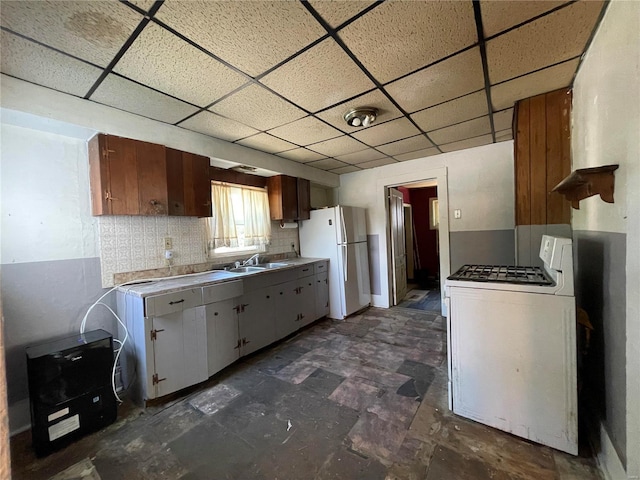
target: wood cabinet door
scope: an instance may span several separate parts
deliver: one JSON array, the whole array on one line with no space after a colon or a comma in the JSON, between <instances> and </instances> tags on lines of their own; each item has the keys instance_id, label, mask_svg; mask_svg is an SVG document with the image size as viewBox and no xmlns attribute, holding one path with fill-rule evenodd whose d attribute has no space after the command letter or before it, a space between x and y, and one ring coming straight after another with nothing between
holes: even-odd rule
<instances>
[{"instance_id":1,"label":"wood cabinet door","mask_svg":"<svg viewBox=\"0 0 640 480\"><path fill-rule=\"evenodd\" d=\"M316 318L316 313L315 276L312 275L298 280L298 303L300 312L297 328L300 328L313 322Z\"/></svg>"},{"instance_id":2,"label":"wood cabinet door","mask_svg":"<svg viewBox=\"0 0 640 480\"><path fill-rule=\"evenodd\" d=\"M310 199L310 181L302 178L297 178L297 220L306 220L310 219L311 204Z\"/></svg>"},{"instance_id":3,"label":"wood cabinet door","mask_svg":"<svg viewBox=\"0 0 640 480\"><path fill-rule=\"evenodd\" d=\"M107 164L106 193L107 205L106 213L110 215L136 215L140 213L138 166L138 159L136 145L137 141L115 136L104 136L104 149L100 154Z\"/></svg>"},{"instance_id":4,"label":"wood cabinet door","mask_svg":"<svg viewBox=\"0 0 640 480\"><path fill-rule=\"evenodd\" d=\"M165 146L145 142L135 141L137 158L137 170L140 212L141 215L168 215L167 173L166 166Z\"/></svg>"},{"instance_id":5,"label":"wood cabinet door","mask_svg":"<svg viewBox=\"0 0 640 480\"><path fill-rule=\"evenodd\" d=\"M315 275L316 309L316 319L326 316L329 312L329 299L328 276L327 272L323 272Z\"/></svg>"},{"instance_id":6,"label":"wood cabinet door","mask_svg":"<svg viewBox=\"0 0 640 480\"><path fill-rule=\"evenodd\" d=\"M171 148L166 148L166 155L167 188L168 196L168 214L174 216L181 216L185 215L185 188L182 152Z\"/></svg>"},{"instance_id":7,"label":"wood cabinet door","mask_svg":"<svg viewBox=\"0 0 640 480\"><path fill-rule=\"evenodd\" d=\"M184 356L183 321L183 313L182 311L152 318L152 333L155 333L155 339L152 343L154 354L154 374L158 376L155 382L155 397L160 397L179 390L188 386L185 374L187 367Z\"/></svg>"},{"instance_id":8,"label":"wood cabinet door","mask_svg":"<svg viewBox=\"0 0 640 480\"><path fill-rule=\"evenodd\" d=\"M184 179L184 191L185 215L203 217L207 217L211 216L211 184L209 172L210 162L208 157L182 152Z\"/></svg>"},{"instance_id":9,"label":"wood cabinet door","mask_svg":"<svg viewBox=\"0 0 640 480\"><path fill-rule=\"evenodd\" d=\"M279 176L269 177L267 181L271 220L293 220L297 218L297 178L280 174Z\"/></svg>"}]
</instances>

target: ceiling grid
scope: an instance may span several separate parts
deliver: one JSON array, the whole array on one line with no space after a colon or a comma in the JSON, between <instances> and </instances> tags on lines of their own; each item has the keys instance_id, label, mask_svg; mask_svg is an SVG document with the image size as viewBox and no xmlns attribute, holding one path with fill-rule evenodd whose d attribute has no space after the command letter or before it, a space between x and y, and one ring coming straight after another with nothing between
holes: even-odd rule
<instances>
[{"instance_id":1,"label":"ceiling grid","mask_svg":"<svg viewBox=\"0 0 640 480\"><path fill-rule=\"evenodd\" d=\"M204 0L97 0L90 2L51 0L3 0L1 10L2 54L0 71L7 75L142 116L269 153L319 169L341 174L441 153L513 139L511 124L514 101L572 85L580 61L606 8L607 1L591 0L509 1L485 0L450 2L391 0L212 2ZM358 106L377 109L377 120L366 129L349 126L342 116Z\"/></svg>"}]
</instances>

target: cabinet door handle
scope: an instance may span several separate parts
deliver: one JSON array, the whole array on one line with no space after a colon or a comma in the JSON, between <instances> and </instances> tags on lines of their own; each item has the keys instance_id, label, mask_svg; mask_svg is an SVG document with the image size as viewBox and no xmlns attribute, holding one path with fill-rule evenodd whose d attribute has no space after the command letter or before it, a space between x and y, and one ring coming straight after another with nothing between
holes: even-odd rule
<instances>
[{"instance_id":1,"label":"cabinet door handle","mask_svg":"<svg viewBox=\"0 0 640 480\"><path fill-rule=\"evenodd\" d=\"M268 299L270 299L270 296L268 295L265 297Z\"/></svg>"},{"instance_id":2,"label":"cabinet door handle","mask_svg":"<svg viewBox=\"0 0 640 480\"><path fill-rule=\"evenodd\" d=\"M214 312L214 316L218 316L218 312Z\"/></svg>"},{"instance_id":3,"label":"cabinet door handle","mask_svg":"<svg viewBox=\"0 0 640 480\"><path fill-rule=\"evenodd\" d=\"M172 305L182 303L186 300L183 299L181 299L177 301L173 301L169 302L169 305Z\"/></svg>"}]
</instances>

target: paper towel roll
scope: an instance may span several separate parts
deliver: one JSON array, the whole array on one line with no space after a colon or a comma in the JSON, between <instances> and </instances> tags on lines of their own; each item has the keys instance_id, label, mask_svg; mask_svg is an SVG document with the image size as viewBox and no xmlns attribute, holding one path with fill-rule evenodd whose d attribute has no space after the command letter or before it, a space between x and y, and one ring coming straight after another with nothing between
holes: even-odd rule
<instances>
[{"instance_id":1,"label":"paper towel roll","mask_svg":"<svg viewBox=\"0 0 640 480\"><path fill-rule=\"evenodd\" d=\"M298 223L294 222L281 222L280 224L280 228L298 228Z\"/></svg>"}]
</instances>

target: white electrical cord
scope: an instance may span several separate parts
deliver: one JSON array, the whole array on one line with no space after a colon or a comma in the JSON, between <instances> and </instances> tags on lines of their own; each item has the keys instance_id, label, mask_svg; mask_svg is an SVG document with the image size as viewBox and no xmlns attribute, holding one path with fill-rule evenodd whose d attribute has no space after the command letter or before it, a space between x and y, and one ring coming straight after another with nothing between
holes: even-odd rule
<instances>
[{"instance_id":1,"label":"white electrical cord","mask_svg":"<svg viewBox=\"0 0 640 480\"><path fill-rule=\"evenodd\" d=\"M164 277L153 278L133 280L116 285L106 292L88 308L82 320L80 327L80 335L84 334L88 317L91 312L96 306L101 305L105 307L116 319L125 331L125 336L122 341L114 338L113 341L119 343L120 345L116 352L113 365L111 382L114 395L118 402L123 403L117 393L115 383L116 370L121 353L129 336L128 328L125 324L109 305L102 302L105 297L119 288L128 285L152 281L157 281L187 277L209 273L207 272L196 273ZM126 300L125 302L125 312L126 310Z\"/></svg>"}]
</instances>

